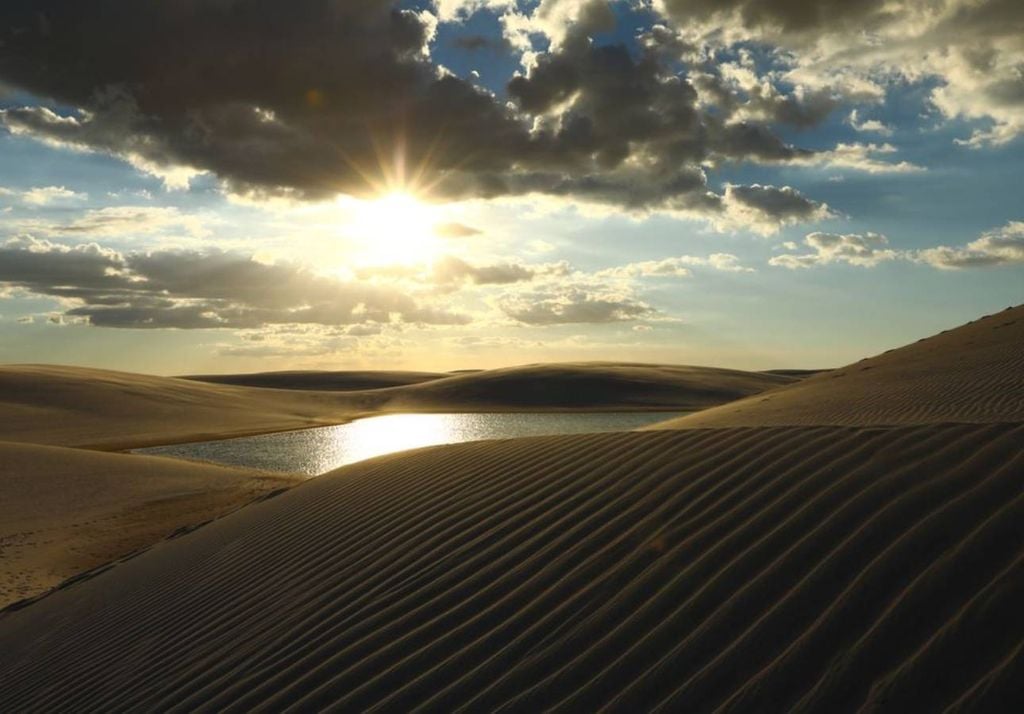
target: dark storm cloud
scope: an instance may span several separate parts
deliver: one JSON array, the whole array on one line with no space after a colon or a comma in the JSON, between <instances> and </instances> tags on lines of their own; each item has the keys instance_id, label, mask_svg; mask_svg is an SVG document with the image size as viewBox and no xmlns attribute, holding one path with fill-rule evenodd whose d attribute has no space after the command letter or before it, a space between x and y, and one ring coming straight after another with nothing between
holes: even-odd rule
<instances>
[{"instance_id":1,"label":"dark storm cloud","mask_svg":"<svg viewBox=\"0 0 1024 714\"><path fill-rule=\"evenodd\" d=\"M216 251L168 251L122 254L93 245L68 247L30 238L17 238L0 245L0 283L21 288L32 293L73 300L81 304L66 311L68 316L85 317L96 326L143 328L256 328L271 324L344 325L398 321L429 324L461 324L467 321L460 315L422 305L396 288L339 281L319 275L295 264L264 264L246 256Z\"/></svg>"},{"instance_id":2,"label":"dark storm cloud","mask_svg":"<svg viewBox=\"0 0 1024 714\"><path fill-rule=\"evenodd\" d=\"M720 160L788 161L803 155L756 122L725 123L722 117L698 108L696 89L663 61L664 52L652 48L635 57L623 46L593 44L585 33L615 20L606 11L599 22L581 21L529 74L509 81L511 105L435 67L424 53L434 18L396 9L386 0L294 0L184 0L156 3L127 0L9 0L0 7L0 78L78 113L29 106L0 112L0 119L10 130L61 144L112 153L155 172L181 167L214 173L236 192L282 193L313 199L340 193L368 196L389 180L421 182L438 198L492 197L538 193L578 198L636 209L677 208L714 215L722 203L709 197L701 166Z\"/></svg>"}]
</instances>

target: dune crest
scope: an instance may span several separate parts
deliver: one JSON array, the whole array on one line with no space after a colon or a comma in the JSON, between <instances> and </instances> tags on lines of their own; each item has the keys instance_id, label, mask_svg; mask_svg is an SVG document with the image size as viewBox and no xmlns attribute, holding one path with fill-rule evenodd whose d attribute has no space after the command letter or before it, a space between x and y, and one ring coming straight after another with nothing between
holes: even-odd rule
<instances>
[{"instance_id":1,"label":"dune crest","mask_svg":"<svg viewBox=\"0 0 1024 714\"><path fill-rule=\"evenodd\" d=\"M328 391L358 391L403 386L444 378L450 376L444 373L370 370L362 371L308 371L291 370L282 371L234 374L187 375L181 378L194 381L229 385L281 389Z\"/></svg>"},{"instance_id":2,"label":"dune crest","mask_svg":"<svg viewBox=\"0 0 1024 714\"><path fill-rule=\"evenodd\" d=\"M532 409L563 408L628 410L649 408L700 409L736 399L795 381L789 376L707 367L629 363L577 362L529 365L456 375L391 391L390 409L437 407L449 409Z\"/></svg>"},{"instance_id":3,"label":"dune crest","mask_svg":"<svg viewBox=\"0 0 1024 714\"><path fill-rule=\"evenodd\" d=\"M1024 306L1017 306L888 352L774 390L649 427L653 429L740 426L819 425L881 426L957 422L982 423L1024 421Z\"/></svg>"}]
</instances>

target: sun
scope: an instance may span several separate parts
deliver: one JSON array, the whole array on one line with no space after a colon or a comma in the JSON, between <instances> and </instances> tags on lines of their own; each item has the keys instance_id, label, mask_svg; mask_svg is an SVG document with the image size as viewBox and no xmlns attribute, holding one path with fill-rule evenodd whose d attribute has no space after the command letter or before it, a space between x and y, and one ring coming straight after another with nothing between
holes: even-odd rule
<instances>
[{"instance_id":1,"label":"sun","mask_svg":"<svg viewBox=\"0 0 1024 714\"><path fill-rule=\"evenodd\" d=\"M438 218L437 209L408 193L393 192L372 200L358 201L353 205L345 230L355 241L357 254L355 258L359 263L377 265L400 264L416 264L429 262L439 254L441 247L435 228Z\"/></svg>"}]
</instances>

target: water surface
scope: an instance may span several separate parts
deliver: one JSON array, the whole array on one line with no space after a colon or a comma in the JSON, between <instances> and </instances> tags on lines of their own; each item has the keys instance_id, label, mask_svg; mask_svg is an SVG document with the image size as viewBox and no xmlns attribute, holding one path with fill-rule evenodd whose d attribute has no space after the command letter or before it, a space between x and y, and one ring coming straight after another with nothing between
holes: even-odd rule
<instances>
[{"instance_id":1,"label":"water surface","mask_svg":"<svg viewBox=\"0 0 1024 714\"><path fill-rule=\"evenodd\" d=\"M401 414L371 417L340 425L205 442L197 442L139 449L134 452L208 461L235 466L318 475L351 463L386 454L425 446L478 440L543 435L630 430L681 415L686 412L618 412L614 413L495 413Z\"/></svg>"}]
</instances>

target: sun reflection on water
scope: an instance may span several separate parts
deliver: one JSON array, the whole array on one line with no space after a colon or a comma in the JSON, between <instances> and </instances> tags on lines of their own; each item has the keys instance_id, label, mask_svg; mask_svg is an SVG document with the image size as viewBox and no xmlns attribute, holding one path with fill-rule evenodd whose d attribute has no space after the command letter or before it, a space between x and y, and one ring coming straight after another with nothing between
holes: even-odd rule
<instances>
[{"instance_id":1,"label":"sun reflection on water","mask_svg":"<svg viewBox=\"0 0 1024 714\"><path fill-rule=\"evenodd\" d=\"M628 430L682 414L678 412L620 412L616 413L489 413L398 414L364 418L345 424L208 442L199 442L141 449L136 452L208 461L236 466L274 471L302 473L315 476L352 463L391 453L429 446L485 439L496 439L539 435Z\"/></svg>"},{"instance_id":2,"label":"sun reflection on water","mask_svg":"<svg viewBox=\"0 0 1024 714\"><path fill-rule=\"evenodd\" d=\"M417 414L395 414L359 420L344 426L348 428L332 430L327 436L334 442L329 448L334 453L341 452L346 454L346 461L350 463L400 451L465 440L459 437L461 431L457 420L450 418L438 418L445 415Z\"/></svg>"}]
</instances>

